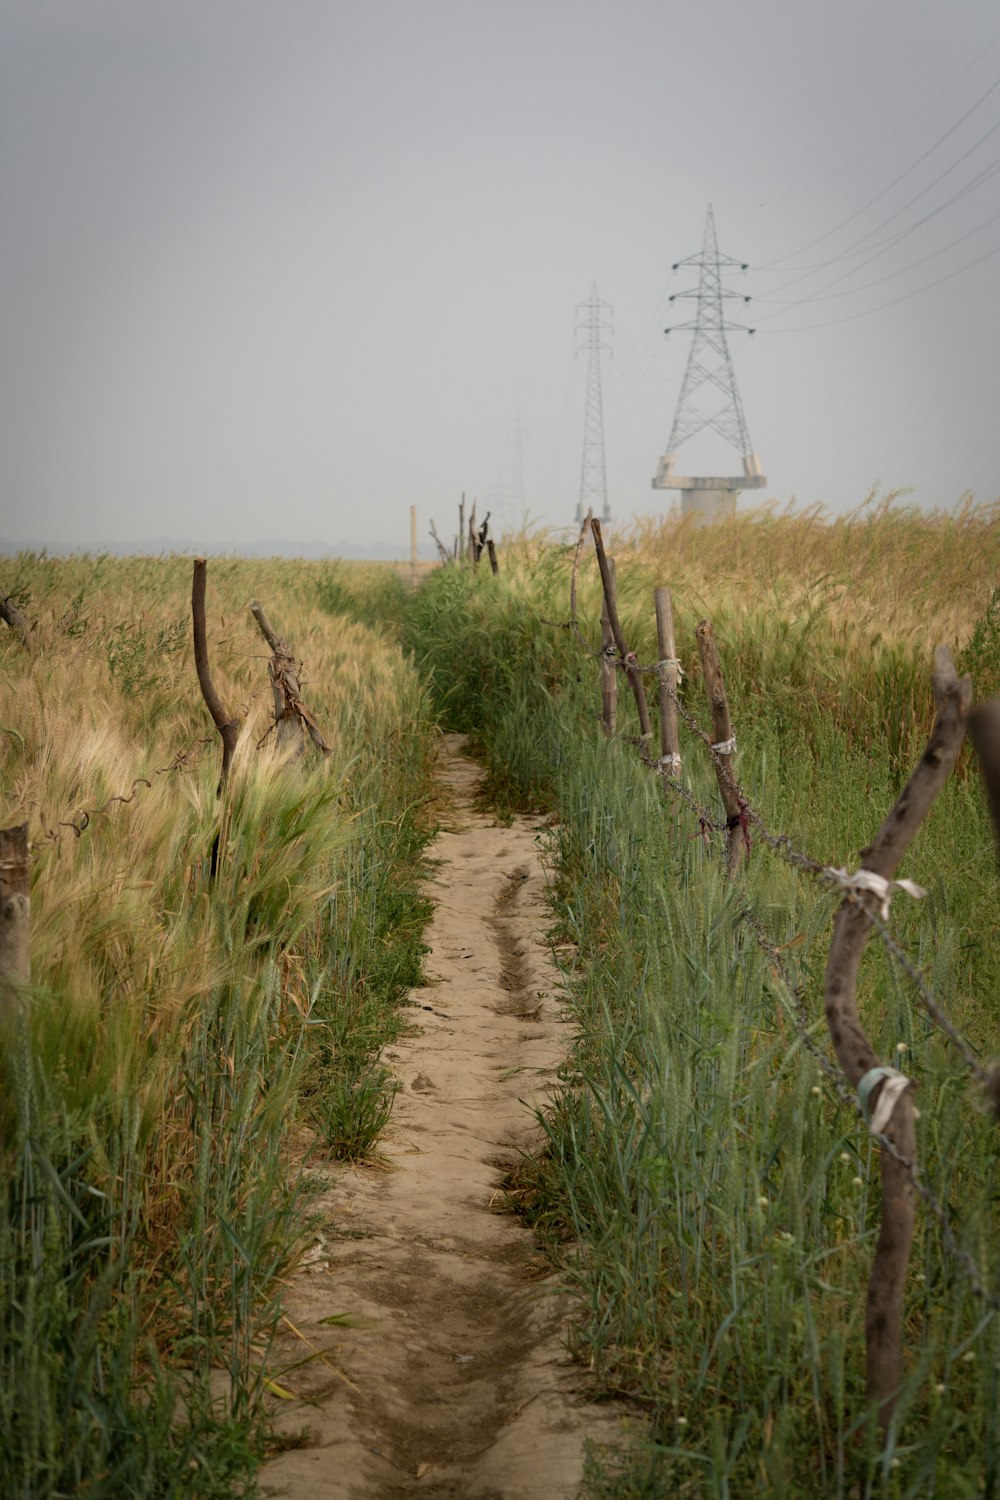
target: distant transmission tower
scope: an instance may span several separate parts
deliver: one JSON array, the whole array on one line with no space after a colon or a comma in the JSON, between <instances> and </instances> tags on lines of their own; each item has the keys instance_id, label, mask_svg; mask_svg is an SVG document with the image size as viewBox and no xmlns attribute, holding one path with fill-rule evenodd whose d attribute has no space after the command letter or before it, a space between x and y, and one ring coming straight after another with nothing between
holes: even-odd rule
<instances>
[{"instance_id":1,"label":"distant transmission tower","mask_svg":"<svg viewBox=\"0 0 1000 1500\"><path fill-rule=\"evenodd\" d=\"M707 521L735 512L736 496L741 490L763 488L766 484L758 456L753 452L727 340L726 331L755 332L752 328L725 322L723 300L734 299L749 303L749 297L722 287L722 267L746 270L747 265L718 252L713 208L709 206L701 254L675 263L673 270L688 266L700 269L698 289L675 294L669 300L696 300L695 320L668 328L665 332L692 330L693 339L668 444L652 483L654 489L679 489L682 493L682 515L694 514ZM672 473L676 449L686 440L705 429L714 431L741 454L743 473L741 477L683 477ZM707 412L697 403L708 396Z\"/></svg>"},{"instance_id":2,"label":"distant transmission tower","mask_svg":"<svg viewBox=\"0 0 1000 1500\"><path fill-rule=\"evenodd\" d=\"M589 508L604 522L611 520L607 493L601 376L601 352L611 352L611 344L603 340L606 333L610 339L613 333L611 322L602 318L602 311L612 312L610 305L600 299L594 282L589 298L577 306L576 336L578 353L584 350L588 353L588 366L580 492L575 521L580 525Z\"/></svg>"}]
</instances>

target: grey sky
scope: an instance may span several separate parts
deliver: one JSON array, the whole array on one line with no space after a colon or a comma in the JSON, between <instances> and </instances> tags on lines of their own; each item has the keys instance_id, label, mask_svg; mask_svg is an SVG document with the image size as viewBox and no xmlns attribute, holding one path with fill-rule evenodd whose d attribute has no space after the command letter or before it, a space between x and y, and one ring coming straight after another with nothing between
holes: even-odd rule
<instances>
[{"instance_id":1,"label":"grey sky","mask_svg":"<svg viewBox=\"0 0 1000 1500\"><path fill-rule=\"evenodd\" d=\"M966 489L991 502L1000 490L996 378L1000 330L1000 255L873 316L853 317L1000 248L1000 219L944 248L1000 211L1000 174L985 180L845 281L843 253L865 234L867 251L937 207L1000 159L1000 86L890 192L883 192L1000 78L1000 17L993 0L742 0L601 0L269 0L0 0L0 189L3 193L0 536L76 543L176 535L215 549L266 537L407 543L409 504L447 526L461 490L484 497L511 481L513 416L522 413L524 494L533 515L554 525L572 522L579 484L585 362L572 356L575 309L594 281L615 310L616 356L605 370L606 445L613 514L652 513L674 502L649 486L670 427L688 343L660 332L683 315L666 297L693 284L669 265L699 250L707 202L714 201L721 249L746 260L756 337L731 340L750 430L775 498L847 509L873 485L913 486L921 504L952 506ZM736 455L692 441L677 466L738 472ZM870 289L784 309L763 299L848 290L886 277ZM830 266L784 291L799 266ZM878 200L833 236L825 233L878 195Z\"/></svg>"}]
</instances>

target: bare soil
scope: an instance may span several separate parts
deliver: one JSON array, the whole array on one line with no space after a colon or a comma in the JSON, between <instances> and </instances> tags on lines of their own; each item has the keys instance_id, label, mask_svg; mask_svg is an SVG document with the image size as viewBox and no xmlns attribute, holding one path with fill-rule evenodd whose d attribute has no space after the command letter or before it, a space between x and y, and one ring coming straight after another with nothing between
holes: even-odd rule
<instances>
[{"instance_id":1,"label":"bare soil","mask_svg":"<svg viewBox=\"0 0 1000 1500\"><path fill-rule=\"evenodd\" d=\"M564 1351L570 1308L548 1280L530 1232L503 1210L497 1186L504 1167L539 1136L532 1112L544 1102L569 1041L553 967L543 940L545 876L530 820L499 828L474 806L480 771L463 753L462 737L448 736L438 764L447 824L430 851L436 863L428 888L437 905L428 933L427 988L413 991L413 1031L385 1056L400 1082L393 1114L375 1165L327 1168L328 1185L318 1203L322 1220L311 1259L295 1277L286 1297L288 1320L269 1365L285 1396L276 1400L275 1426L289 1435L308 1429L302 1444L267 1462L260 1477L264 1494L296 1500L390 1500L418 1495L443 1500L575 1500L581 1485L585 1438L612 1443L621 1429L621 1408L587 1402L584 1375Z\"/></svg>"}]
</instances>

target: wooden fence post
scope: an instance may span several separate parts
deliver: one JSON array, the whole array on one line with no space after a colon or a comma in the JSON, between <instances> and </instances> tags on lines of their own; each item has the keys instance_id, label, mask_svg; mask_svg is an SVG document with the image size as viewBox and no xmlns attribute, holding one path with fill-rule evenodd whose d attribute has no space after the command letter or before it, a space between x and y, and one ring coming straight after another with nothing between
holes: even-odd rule
<instances>
[{"instance_id":1,"label":"wooden fence post","mask_svg":"<svg viewBox=\"0 0 1000 1500\"><path fill-rule=\"evenodd\" d=\"M1000 699L990 699L976 705L968 715L968 729L977 757L998 844L998 855L1000 855Z\"/></svg>"},{"instance_id":2,"label":"wooden fence post","mask_svg":"<svg viewBox=\"0 0 1000 1500\"><path fill-rule=\"evenodd\" d=\"M486 542L492 573L495 577L499 572L499 567L495 543L491 536Z\"/></svg>"},{"instance_id":3,"label":"wooden fence post","mask_svg":"<svg viewBox=\"0 0 1000 1500\"><path fill-rule=\"evenodd\" d=\"M714 746L733 745L733 736L728 703L714 635L709 620L702 620L695 629L713 724ZM719 789L727 819L726 868L731 878L738 872L747 848L745 813L732 786L732 748L725 750L715 750L720 760L714 761Z\"/></svg>"},{"instance_id":4,"label":"wooden fence post","mask_svg":"<svg viewBox=\"0 0 1000 1500\"><path fill-rule=\"evenodd\" d=\"M903 1292L914 1228L915 1192L909 1164L916 1161L916 1138L912 1083L905 1083L880 1131L903 1161L880 1144L882 1188L882 1220L868 1288L866 1312L867 1396L883 1428L892 1416L902 1376L902 1324ZM936 715L926 750L864 856L861 869L891 882L904 854L956 762L965 732L972 691L969 677L958 679L948 647L937 647L932 678ZM868 913L855 899L847 898L837 912L825 977L824 1004L831 1038L841 1068L854 1089L881 1064L861 1024L857 1010L857 982L863 950L872 926ZM868 1113L875 1111L888 1079L877 1072L866 1090ZM872 894L873 909L881 898Z\"/></svg>"},{"instance_id":5,"label":"wooden fence post","mask_svg":"<svg viewBox=\"0 0 1000 1500\"><path fill-rule=\"evenodd\" d=\"M418 575L418 545L417 522L417 508L414 504L410 506L410 537L411 587L416 588Z\"/></svg>"},{"instance_id":6,"label":"wooden fence post","mask_svg":"<svg viewBox=\"0 0 1000 1500\"><path fill-rule=\"evenodd\" d=\"M196 558L193 565L192 610L195 661L199 684L203 698L222 740L223 756L217 795L221 795L227 779L229 768L238 737L237 725L226 713L212 681L208 660L205 603L207 566L205 558Z\"/></svg>"},{"instance_id":7,"label":"wooden fence post","mask_svg":"<svg viewBox=\"0 0 1000 1500\"><path fill-rule=\"evenodd\" d=\"M600 521L596 517L591 519L591 528L594 538L609 622L615 644L634 693L639 717L641 739L647 743L647 753L652 736L649 713L641 674L636 668L634 658L625 641L616 606L615 585L611 577L602 537Z\"/></svg>"},{"instance_id":8,"label":"wooden fence post","mask_svg":"<svg viewBox=\"0 0 1000 1500\"><path fill-rule=\"evenodd\" d=\"M458 532L454 547L454 558L456 562L460 561L464 555L465 545L465 493L463 492L459 507L459 517Z\"/></svg>"},{"instance_id":9,"label":"wooden fence post","mask_svg":"<svg viewBox=\"0 0 1000 1500\"><path fill-rule=\"evenodd\" d=\"M665 777L678 776L680 769L678 714L675 698L679 683L679 669L677 665L671 592L667 587L658 587L654 593L660 666L659 704L661 740L661 772Z\"/></svg>"},{"instance_id":10,"label":"wooden fence post","mask_svg":"<svg viewBox=\"0 0 1000 1500\"><path fill-rule=\"evenodd\" d=\"M30 982L30 871L28 855L28 823L0 830L0 1025L6 1024L14 1014L22 987Z\"/></svg>"},{"instance_id":11,"label":"wooden fence post","mask_svg":"<svg viewBox=\"0 0 1000 1500\"><path fill-rule=\"evenodd\" d=\"M614 656L615 642L609 619L606 596L602 599L601 622L601 633L602 645L601 668L602 722L604 735L609 738L615 735L617 727L617 671ZM607 562L612 595L614 598L616 587L616 577L615 560L608 557Z\"/></svg>"},{"instance_id":12,"label":"wooden fence post","mask_svg":"<svg viewBox=\"0 0 1000 1500\"><path fill-rule=\"evenodd\" d=\"M468 556L470 564L474 567L478 566L479 556L476 513L477 513L477 501L475 498L469 515L468 538Z\"/></svg>"},{"instance_id":13,"label":"wooden fence post","mask_svg":"<svg viewBox=\"0 0 1000 1500\"><path fill-rule=\"evenodd\" d=\"M29 623L21 611L13 602L10 596L3 593L0 597L0 616L25 646L29 645L31 630Z\"/></svg>"}]
</instances>

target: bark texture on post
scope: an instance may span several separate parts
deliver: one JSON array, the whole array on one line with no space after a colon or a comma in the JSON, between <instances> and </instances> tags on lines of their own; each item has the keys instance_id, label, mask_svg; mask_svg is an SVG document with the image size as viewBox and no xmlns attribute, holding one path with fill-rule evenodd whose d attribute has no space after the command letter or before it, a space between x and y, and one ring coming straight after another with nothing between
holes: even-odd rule
<instances>
[{"instance_id":1,"label":"bark texture on post","mask_svg":"<svg viewBox=\"0 0 1000 1500\"><path fill-rule=\"evenodd\" d=\"M617 671L614 656L615 643L609 620L606 597L602 602L601 621L602 643L601 670L602 723L605 736L611 738L617 731ZM616 587L615 560L609 557L607 561L612 594L614 598Z\"/></svg>"},{"instance_id":2,"label":"bark texture on post","mask_svg":"<svg viewBox=\"0 0 1000 1500\"><path fill-rule=\"evenodd\" d=\"M633 654L629 649L625 640L617 610L614 584L611 577L602 537L600 520L592 517L591 524L602 582L609 623L615 644L633 690L639 717L640 733L643 740L651 742L652 736L650 717L641 675L636 667Z\"/></svg>"},{"instance_id":3,"label":"bark texture on post","mask_svg":"<svg viewBox=\"0 0 1000 1500\"><path fill-rule=\"evenodd\" d=\"M30 871L28 855L28 823L0 830L0 1025L5 1024L15 1011L21 987L30 983Z\"/></svg>"},{"instance_id":4,"label":"bark texture on post","mask_svg":"<svg viewBox=\"0 0 1000 1500\"><path fill-rule=\"evenodd\" d=\"M971 711L968 718L968 729L977 757L1000 853L1000 699L990 699L976 705Z\"/></svg>"},{"instance_id":5,"label":"bark texture on post","mask_svg":"<svg viewBox=\"0 0 1000 1500\"><path fill-rule=\"evenodd\" d=\"M3 594L0 598L0 617L25 645L29 644L31 628L26 618L13 601L9 595Z\"/></svg>"},{"instance_id":6,"label":"bark texture on post","mask_svg":"<svg viewBox=\"0 0 1000 1500\"><path fill-rule=\"evenodd\" d=\"M715 745L729 743L733 736L728 702L716 644L710 621L702 620L695 630L712 719ZM719 789L727 819L726 868L730 876L735 875L741 866L747 846L744 820L745 814L733 789L732 752L717 752L718 761L714 761Z\"/></svg>"},{"instance_id":7,"label":"bark texture on post","mask_svg":"<svg viewBox=\"0 0 1000 1500\"><path fill-rule=\"evenodd\" d=\"M442 563L448 563L452 561L451 557L437 533L434 521L432 520L429 527L430 533L437 547Z\"/></svg>"},{"instance_id":8,"label":"bark texture on post","mask_svg":"<svg viewBox=\"0 0 1000 1500\"><path fill-rule=\"evenodd\" d=\"M914 1228L915 1194L910 1171L883 1146L881 1150L882 1218L866 1301L867 1396L883 1427L890 1421L902 1376L902 1318L904 1286ZM937 712L925 752L863 858L861 868L891 881L909 845L956 762L964 736L972 691L969 677L958 678L947 646L937 647L932 682ZM861 1024L857 1010L857 982L863 950L872 926L867 912L853 900L846 899L837 913L825 977L825 1010L831 1038L840 1065L853 1087L880 1062ZM899 1098L883 1134L909 1163L916 1160L915 1116L911 1086ZM869 1104L874 1108L885 1083L876 1083Z\"/></svg>"},{"instance_id":9,"label":"bark texture on post","mask_svg":"<svg viewBox=\"0 0 1000 1500\"><path fill-rule=\"evenodd\" d=\"M192 610L195 664L202 696L223 742L223 757L217 796L221 794L227 780L230 765L238 737L237 725L226 712L212 681L208 660L205 605L207 566L205 558L196 558L193 565Z\"/></svg>"},{"instance_id":10,"label":"bark texture on post","mask_svg":"<svg viewBox=\"0 0 1000 1500\"><path fill-rule=\"evenodd\" d=\"M679 732L677 708L675 699L679 684L679 670L677 666L671 591L665 587L659 587L654 594L660 667L659 703L661 742L661 771L664 776L675 776L679 774Z\"/></svg>"},{"instance_id":11,"label":"bark texture on post","mask_svg":"<svg viewBox=\"0 0 1000 1500\"><path fill-rule=\"evenodd\" d=\"M313 742L323 753L329 753L331 748L325 740L314 716L302 701L292 648L285 639L274 631L259 601L253 600L250 608L258 627L272 651L269 673L274 699L274 715L279 746L300 757L304 749L300 725L304 726Z\"/></svg>"}]
</instances>

